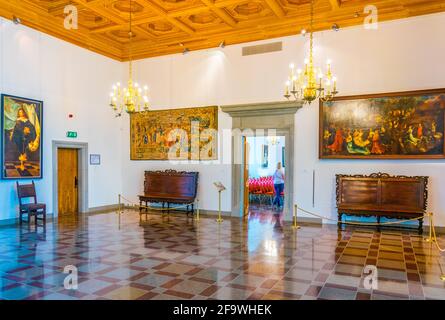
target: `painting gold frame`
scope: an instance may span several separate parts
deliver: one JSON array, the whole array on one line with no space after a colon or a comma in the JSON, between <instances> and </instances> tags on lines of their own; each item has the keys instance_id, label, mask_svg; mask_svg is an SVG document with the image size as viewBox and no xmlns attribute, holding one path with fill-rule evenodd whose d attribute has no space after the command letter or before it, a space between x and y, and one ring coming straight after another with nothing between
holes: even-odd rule
<instances>
[{"instance_id":1,"label":"painting gold frame","mask_svg":"<svg viewBox=\"0 0 445 320\"><path fill-rule=\"evenodd\" d=\"M445 98L445 88L442 89L420 90L415 91L399 92L360 95L336 97L330 102L324 102L320 100L319 107L319 158L322 159L403 159L445 159L445 111L443 105ZM440 126L440 130L436 134L441 140L435 148L441 151L435 154L369 154L365 155L351 154L327 154L325 140L326 128L331 124L327 124L327 112L325 109L325 105L332 103L350 102L356 100L371 100L380 101L386 99L408 99L407 102L411 98L425 98L428 97L437 97L439 105L437 120ZM348 116L353 117L349 112ZM411 113L416 113L417 109Z\"/></svg>"},{"instance_id":2,"label":"painting gold frame","mask_svg":"<svg viewBox=\"0 0 445 320\"><path fill-rule=\"evenodd\" d=\"M6 94L1 94L1 169L1 178L5 180L43 179L43 101L32 99ZM16 118L15 113L21 111L21 118ZM10 104L6 103L7 98ZM20 143L20 147L16 144Z\"/></svg>"},{"instance_id":3,"label":"painting gold frame","mask_svg":"<svg viewBox=\"0 0 445 320\"><path fill-rule=\"evenodd\" d=\"M186 132L188 141L188 158L171 160L188 160L192 159L190 150L192 143L198 143L200 152L199 156L199 160L218 160L218 106L209 106L207 107L168 109L163 110L135 113L130 115L130 160L170 160L168 156L170 145L173 142L167 140L169 133L173 130L180 129ZM217 139L212 144L213 148L209 152L209 157L201 157L202 146L201 135L205 129L212 129L215 134L211 139ZM198 121L199 125L200 137L199 141L192 141L192 136L191 132L192 126L192 121Z\"/></svg>"}]
</instances>

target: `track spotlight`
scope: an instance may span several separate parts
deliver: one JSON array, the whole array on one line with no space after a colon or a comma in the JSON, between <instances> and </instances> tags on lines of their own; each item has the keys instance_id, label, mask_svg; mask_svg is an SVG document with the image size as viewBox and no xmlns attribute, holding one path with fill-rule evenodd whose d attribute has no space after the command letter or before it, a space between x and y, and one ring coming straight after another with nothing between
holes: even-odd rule
<instances>
[{"instance_id":1,"label":"track spotlight","mask_svg":"<svg viewBox=\"0 0 445 320\"><path fill-rule=\"evenodd\" d=\"M340 28L338 24L334 23L332 26L332 29L335 31L339 31Z\"/></svg>"},{"instance_id":2,"label":"track spotlight","mask_svg":"<svg viewBox=\"0 0 445 320\"><path fill-rule=\"evenodd\" d=\"M223 49L224 49L226 45L225 41L222 41L219 45L220 48Z\"/></svg>"},{"instance_id":3,"label":"track spotlight","mask_svg":"<svg viewBox=\"0 0 445 320\"><path fill-rule=\"evenodd\" d=\"M190 50L187 48L186 47L183 51L183 55L187 55L185 54L189 53Z\"/></svg>"},{"instance_id":4,"label":"track spotlight","mask_svg":"<svg viewBox=\"0 0 445 320\"><path fill-rule=\"evenodd\" d=\"M302 29L301 31L301 35L304 36L307 34L307 30L306 29Z\"/></svg>"},{"instance_id":5,"label":"track spotlight","mask_svg":"<svg viewBox=\"0 0 445 320\"><path fill-rule=\"evenodd\" d=\"M13 16L13 20L12 18L13 23L17 25L21 24L21 19L15 16Z\"/></svg>"}]
</instances>

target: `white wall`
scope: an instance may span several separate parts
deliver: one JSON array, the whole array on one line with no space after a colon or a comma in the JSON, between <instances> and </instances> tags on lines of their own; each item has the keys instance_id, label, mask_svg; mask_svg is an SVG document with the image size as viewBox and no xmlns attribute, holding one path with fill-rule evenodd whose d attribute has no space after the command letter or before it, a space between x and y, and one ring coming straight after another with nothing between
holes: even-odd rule
<instances>
[{"instance_id":1,"label":"white wall","mask_svg":"<svg viewBox=\"0 0 445 320\"><path fill-rule=\"evenodd\" d=\"M102 166L89 166L89 208L117 203L117 196L122 189L120 148L121 144L121 120L114 118L112 112L108 108L108 95L112 83L122 78L122 65L117 62L22 26L18 26L7 20L0 18L0 92L44 101L43 142L44 157L43 170L44 176L42 180L36 180L37 190L41 202L48 203L48 212L53 213L52 200L54 191L52 187L52 140L85 142L89 143L89 153L102 154ZM17 214L17 201L15 181L0 181L0 220L15 218ZM77 131L79 135L77 139L71 140L66 138L66 131ZM73 119L68 118L69 113L75 114Z\"/></svg>"},{"instance_id":2,"label":"white wall","mask_svg":"<svg viewBox=\"0 0 445 320\"><path fill-rule=\"evenodd\" d=\"M414 90L445 87L445 43L443 39L445 32L445 14L437 14L379 24L379 30L366 30L361 27L344 29L339 32L329 31L317 33L315 37L316 60L323 64L330 57L333 61L333 67L339 79L339 89L342 95ZM215 49L143 60L137 63L138 79L150 85L152 105L155 109L212 105L225 105L254 102L277 101L283 100L282 93L287 76L289 62L302 63L308 50L307 38L297 36L283 38L284 51L247 57L241 57L241 45L229 46L224 49ZM444 160L428 161L337 161L318 160L318 107L316 103L297 112L295 118L296 122L295 145L295 201L302 207L335 218L335 173L369 173L379 171L395 174L426 175L431 176L429 202L429 210L434 211L438 217L437 224L445 225L445 166ZM136 195L143 190L143 170L173 168L168 162L129 162L129 128L126 122L123 128L123 191L129 195ZM216 193L211 182L218 180L231 187L231 170L229 165L194 165L178 167L187 170L198 170L201 174L199 197L204 209L217 209ZM220 113L220 130L231 127L231 117ZM312 170L316 172L315 208L312 207ZM230 188L224 195L223 211L231 208Z\"/></svg>"}]
</instances>

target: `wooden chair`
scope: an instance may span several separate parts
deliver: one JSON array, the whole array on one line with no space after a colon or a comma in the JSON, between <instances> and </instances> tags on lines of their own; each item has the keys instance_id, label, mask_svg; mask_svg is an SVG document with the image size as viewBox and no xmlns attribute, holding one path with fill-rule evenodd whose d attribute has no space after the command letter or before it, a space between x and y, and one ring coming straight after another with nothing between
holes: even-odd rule
<instances>
[{"instance_id":1,"label":"wooden chair","mask_svg":"<svg viewBox=\"0 0 445 320\"><path fill-rule=\"evenodd\" d=\"M20 225L23 221L23 215L28 215L28 224L32 216L34 216L36 225L38 220L42 220L45 225L46 223L46 204L37 203L37 199L34 181L32 184L20 185L17 181L17 190L19 202ZM24 203L23 200L26 199L30 199L32 198L34 202L28 203ZM39 216L43 216L40 219Z\"/></svg>"}]
</instances>

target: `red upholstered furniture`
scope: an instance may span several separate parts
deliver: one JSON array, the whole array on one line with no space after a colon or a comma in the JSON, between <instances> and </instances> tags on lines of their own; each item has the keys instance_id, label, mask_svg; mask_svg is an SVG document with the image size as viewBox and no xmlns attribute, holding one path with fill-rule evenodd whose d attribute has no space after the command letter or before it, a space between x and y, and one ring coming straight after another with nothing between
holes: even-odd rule
<instances>
[{"instance_id":1,"label":"red upholstered furniture","mask_svg":"<svg viewBox=\"0 0 445 320\"><path fill-rule=\"evenodd\" d=\"M273 179L272 175L267 177L251 178L248 179L249 190L249 194L251 201L257 201L261 204L263 201L268 200L271 204L275 195ZM284 197L284 192L280 195Z\"/></svg>"},{"instance_id":2,"label":"red upholstered furniture","mask_svg":"<svg viewBox=\"0 0 445 320\"><path fill-rule=\"evenodd\" d=\"M147 207L149 203L162 203L163 209L166 203L170 209L170 204L187 205L187 214L194 211L194 203L196 198L199 173L197 172L180 172L173 170L168 170L164 171L145 171L144 194L139 196L140 202L140 212L143 208L142 205L144 202Z\"/></svg>"},{"instance_id":3,"label":"red upholstered furniture","mask_svg":"<svg viewBox=\"0 0 445 320\"><path fill-rule=\"evenodd\" d=\"M46 204L38 203L36 194L35 185L33 181L31 184L21 185L17 182L17 191L19 202L19 221L21 225L23 221L23 216L26 215L28 223L29 223L32 216L34 216L36 225L38 220L42 220L45 225L46 223ZM30 199L33 201L25 203L25 199Z\"/></svg>"}]
</instances>

